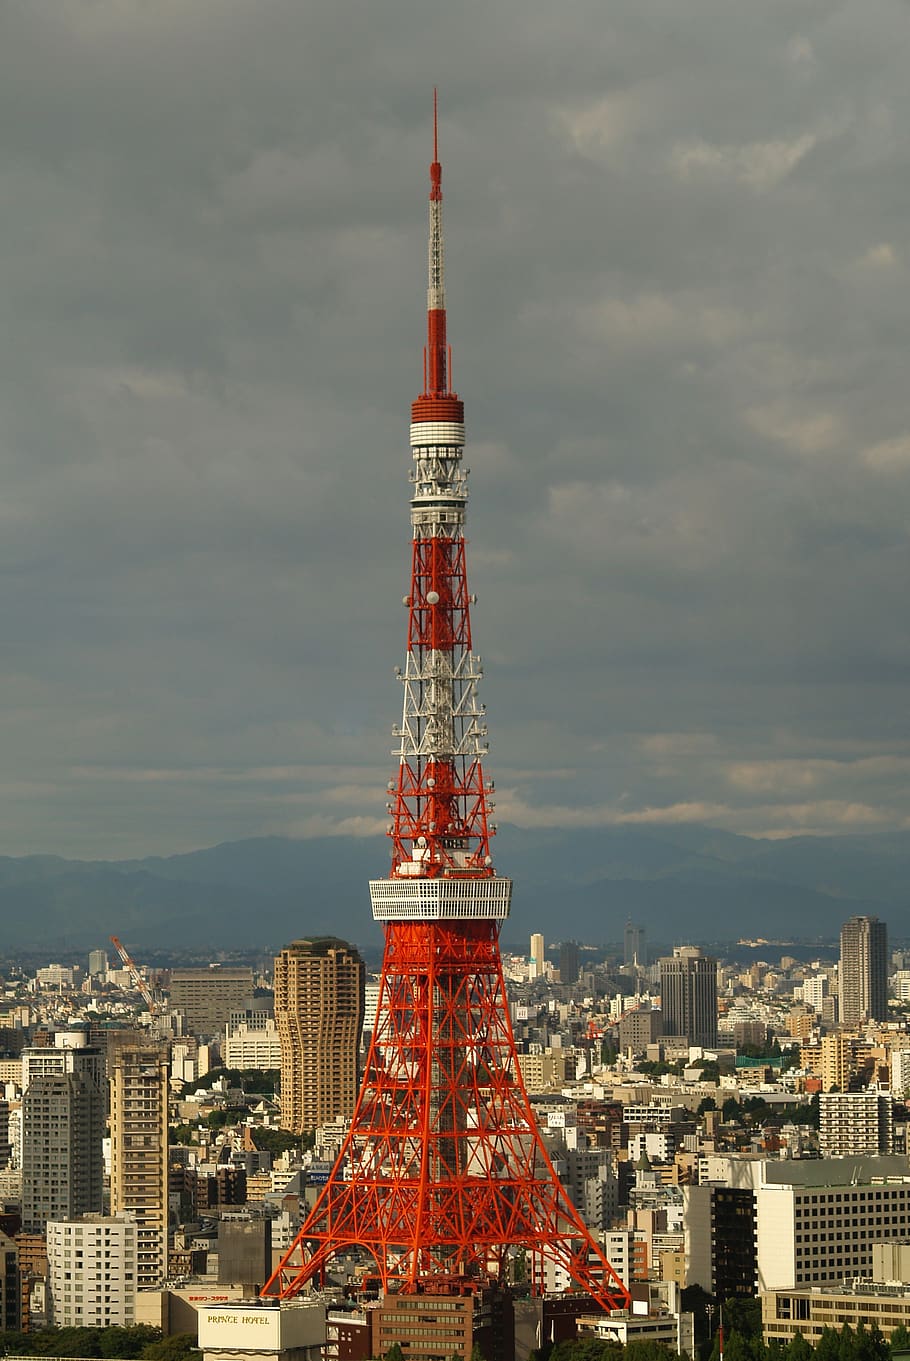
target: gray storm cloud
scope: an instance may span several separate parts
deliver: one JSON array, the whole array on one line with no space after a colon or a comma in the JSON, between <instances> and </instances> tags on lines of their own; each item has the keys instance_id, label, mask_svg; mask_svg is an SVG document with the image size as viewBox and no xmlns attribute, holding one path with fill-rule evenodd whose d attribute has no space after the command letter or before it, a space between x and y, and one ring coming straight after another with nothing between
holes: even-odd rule
<instances>
[{"instance_id":1,"label":"gray storm cloud","mask_svg":"<svg viewBox=\"0 0 910 1361\"><path fill-rule=\"evenodd\" d=\"M431 86L440 85L451 341L471 439L470 565L501 818L531 827L705 821L750 834L889 829L910 824L906 608L910 427L906 391L910 115L902 54L907 14L895 3L602 3L423 6L196 0L22 0L6 7L0 58L0 468L2 851L108 855L174 851L256 832L362 834L381 826L405 625L398 602L408 581L406 417L421 378Z\"/></svg>"}]
</instances>

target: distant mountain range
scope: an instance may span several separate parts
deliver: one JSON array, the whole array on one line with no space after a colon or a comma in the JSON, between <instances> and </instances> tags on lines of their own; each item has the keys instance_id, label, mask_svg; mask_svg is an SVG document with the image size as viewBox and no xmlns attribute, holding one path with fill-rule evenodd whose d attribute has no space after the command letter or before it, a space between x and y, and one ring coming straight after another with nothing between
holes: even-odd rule
<instances>
[{"instance_id":1,"label":"distant mountain range","mask_svg":"<svg viewBox=\"0 0 910 1361\"><path fill-rule=\"evenodd\" d=\"M628 917L645 926L650 942L729 941L744 936L789 940L834 940L843 920L856 913L873 913L888 922L891 940L909 938L910 833L759 841L706 827L688 825L668 829L618 828L531 832L501 825L496 845L496 867L515 881L512 915L503 934L504 943L525 946L531 931L542 930L548 942L570 937L593 944L618 942ZM381 939L370 913L367 879L383 875L389 862L385 838L293 840L271 837L232 842L185 854L128 861L74 861L50 856L0 857L0 953L85 950L104 945L112 932L137 950L269 950L303 934L331 932L372 947Z\"/></svg>"}]
</instances>

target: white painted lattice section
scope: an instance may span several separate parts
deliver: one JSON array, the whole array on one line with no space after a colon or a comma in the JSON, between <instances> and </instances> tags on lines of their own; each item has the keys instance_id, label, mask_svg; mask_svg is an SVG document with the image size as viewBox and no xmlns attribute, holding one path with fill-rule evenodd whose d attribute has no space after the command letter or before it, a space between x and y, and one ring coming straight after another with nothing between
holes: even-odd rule
<instances>
[{"instance_id":1,"label":"white painted lattice section","mask_svg":"<svg viewBox=\"0 0 910 1361\"><path fill-rule=\"evenodd\" d=\"M462 653L453 665L450 657L440 652L429 652L422 663L415 653L408 653L405 670L400 677L404 685L403 723L393 728L393 736L400 740L400 746L391 753L404 759L422 756L437 758L459 756L481 758L488 750L485 706L478 699L477 682L483 675L480 656L470 653Z\"/></svg>"}]
</instances>

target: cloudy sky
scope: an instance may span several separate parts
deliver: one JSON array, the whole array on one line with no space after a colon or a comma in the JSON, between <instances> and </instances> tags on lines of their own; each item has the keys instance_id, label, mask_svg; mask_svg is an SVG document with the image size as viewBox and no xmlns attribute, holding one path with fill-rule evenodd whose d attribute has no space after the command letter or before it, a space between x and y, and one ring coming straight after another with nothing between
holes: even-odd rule
<instances>
[{"instance_id":1,"label":"cloudy sky","mask_svg":"<svg viewBox=\"0 0 910 1361\"><path fill-rule=\"evenodd\" d=\"M240 835L366 833L382 828L408 589L407 411L422 382L426 198L433 84L440 86L450 331L471 440L470 569L501 820L531 826L700 821L755 835L886 830L910 825L907 602L910 457L910 99L910 12L903 0L472 0L444 6L407 0L1 0L0 34L0 852L113 857L184 850Z\"/></svg>"}]
</instances>

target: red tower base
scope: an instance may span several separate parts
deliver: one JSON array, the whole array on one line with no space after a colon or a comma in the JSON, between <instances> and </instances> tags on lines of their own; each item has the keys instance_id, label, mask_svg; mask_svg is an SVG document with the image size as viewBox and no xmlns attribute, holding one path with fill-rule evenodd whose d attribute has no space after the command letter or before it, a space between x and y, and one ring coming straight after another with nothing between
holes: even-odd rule
<instances>
[{"instance_id":1,"label":"red tower base","mask_svg":"<svg viewBox=\"0 0 910 1361\"><path fill-rule=\"evenodd\" d=\"M410 1293L442 1281L509 1284L512 1258L523 1257L522 1278L541 1279L533 1259L551 1259L605 1309L628 1307L628 1292L591 1236L557 1178L537 1128L517 1061L500 958L497 921L388 922L377 1019L352 1125L324 1191L262 1294L293 1296L311 1278L323 1279L331 1258L358 1246L372 1255L381 1288Z\"/></svg>"}]
</instances>

